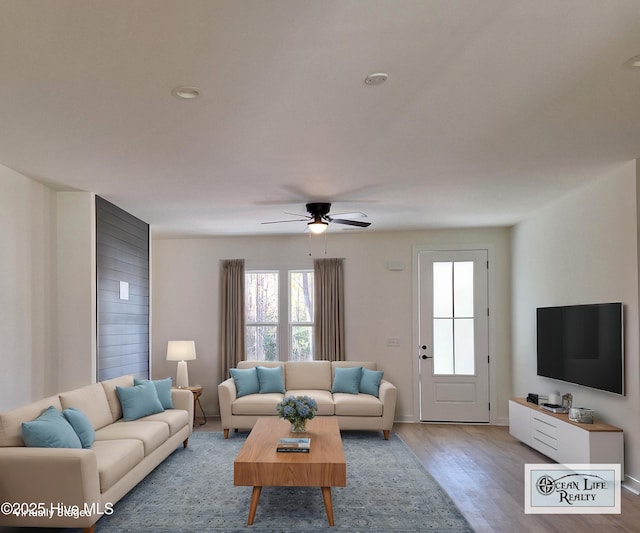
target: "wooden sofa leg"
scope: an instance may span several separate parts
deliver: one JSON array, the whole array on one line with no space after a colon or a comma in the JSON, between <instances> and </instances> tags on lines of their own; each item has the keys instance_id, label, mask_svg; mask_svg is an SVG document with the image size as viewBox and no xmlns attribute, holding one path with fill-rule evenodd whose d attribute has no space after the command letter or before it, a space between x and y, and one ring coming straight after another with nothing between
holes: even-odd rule
<instances>
[{"instance_id":1,"label":"wooden sofa leg","mask_svg":"<svg viewBox=\"0 0 640 533\"><path fill-rule=\"evenodd\" d=\"M228 428L223 430L224 432L224 439L228 439L229 434L229 430Z\"/></svg>"},{"instance_id":2,"label":"wooden sofa leg","mask_svg":"<svg viewBox=\"0 0 640 533\"><path fill-rule=\"evenodd\" d=\"M387 440L389 440L390 434L390 430L383 430L384 439Z\"/></svg>"},{"instance_id":3,"label":"wooden sofa leg","mask_svg":"<svg viewBox=\"0 0 640 533\"><path fill-rule=\"evenodd\" d=\"M83 533L94 533L95 531L95 524L91 526L86 528L83 528Z\"/></svg>"},{"instance_id":4,"label":"wooden sofa leg","mask_svg":"<svg viewBox=\"0 0 640 533\"><path fill-rule=\"evenodd\" d=\"M183 447L186 448L187 448L188 444L188 442L189 438L188 438L184 440L183 443Z\"/></svg>"}]
</instances>

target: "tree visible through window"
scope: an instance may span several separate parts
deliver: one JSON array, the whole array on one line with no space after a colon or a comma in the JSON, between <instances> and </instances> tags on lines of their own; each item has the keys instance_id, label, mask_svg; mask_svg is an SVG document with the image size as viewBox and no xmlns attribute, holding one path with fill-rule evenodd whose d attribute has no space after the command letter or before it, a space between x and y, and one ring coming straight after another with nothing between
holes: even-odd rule
<instances>
[{"instance_id":1,"label":"tree visible through window","mask_svg":"<svg viewBox=\"0 0 640 533\"><path fill-rule=\"evenodd\" d=\"M246 360L276 361L281 360L313 360L313 270L293 270L288 272L272 271L249 271L245 272ZM281 274L287 275L288 283L280 283Z\"/></svg>"}]
</instances>

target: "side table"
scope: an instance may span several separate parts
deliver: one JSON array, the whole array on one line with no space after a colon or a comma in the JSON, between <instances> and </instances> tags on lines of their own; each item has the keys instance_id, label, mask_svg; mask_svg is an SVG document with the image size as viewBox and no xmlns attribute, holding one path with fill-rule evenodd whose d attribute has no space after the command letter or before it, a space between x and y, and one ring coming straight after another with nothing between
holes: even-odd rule
<instances>
[{"instance_id":1,"label":"side table","mask_svg":"<svg viewBox=\"0 0 640 533\"><path fill-rule=\"evenodd\" d=\"M188 390L192 392L194 399L194 408L193 423L195 426L196 414L196 405L199 406L203 417L203 421L198 425L203 425L207 423L207 418L201 405L200 398L203 392L203 386L190 386L186 387L171 387L177 389Z\"/></svg>"}]
</instances>

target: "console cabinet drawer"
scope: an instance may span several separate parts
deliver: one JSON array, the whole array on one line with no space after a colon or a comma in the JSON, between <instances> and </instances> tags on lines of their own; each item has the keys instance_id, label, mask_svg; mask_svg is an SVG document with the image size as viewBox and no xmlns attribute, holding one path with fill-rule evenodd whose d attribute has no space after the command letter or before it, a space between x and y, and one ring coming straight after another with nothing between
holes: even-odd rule
<instances>
[{"instance_id":1,"label":"console cabinet drawer","mask_svg":"<svg viewBox=\"0 0 640 533\"><path fill-rule=\"evenodd\" d=\"M533 429L532 427L532 447L545 454L553 459L557 459L558 451L558 431L557 427L547 423L543 420L538 419L534 417L532 420Z\"/></svg>"}]
</instances>

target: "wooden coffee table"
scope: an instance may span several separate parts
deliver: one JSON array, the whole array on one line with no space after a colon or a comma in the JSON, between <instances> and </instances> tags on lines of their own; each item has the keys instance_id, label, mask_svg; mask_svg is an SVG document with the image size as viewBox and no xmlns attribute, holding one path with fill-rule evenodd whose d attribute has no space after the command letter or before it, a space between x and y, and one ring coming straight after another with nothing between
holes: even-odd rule
<instances>
[{"instance_id":1,"label":"wooden coffee table","mask_svg":"<svg viewBox=\"0 0 640 533\"><path fill-rule=\"evenodd\" d=\"M234 462L234 486L253 486L253 490L247 524L253 524L261 491L263 486L316 486L321 488L329 525L334 526L333 508L331 493L331 486L346 486L346 463L337 421L333 418L315 418L307 423L308 434L296 434L311 437L310 453L289 452L285 453L276 452L277 439L294 436L290 433L290 422L274 417L266 417L257 421Z\"/></svg>"}]
</instances>

